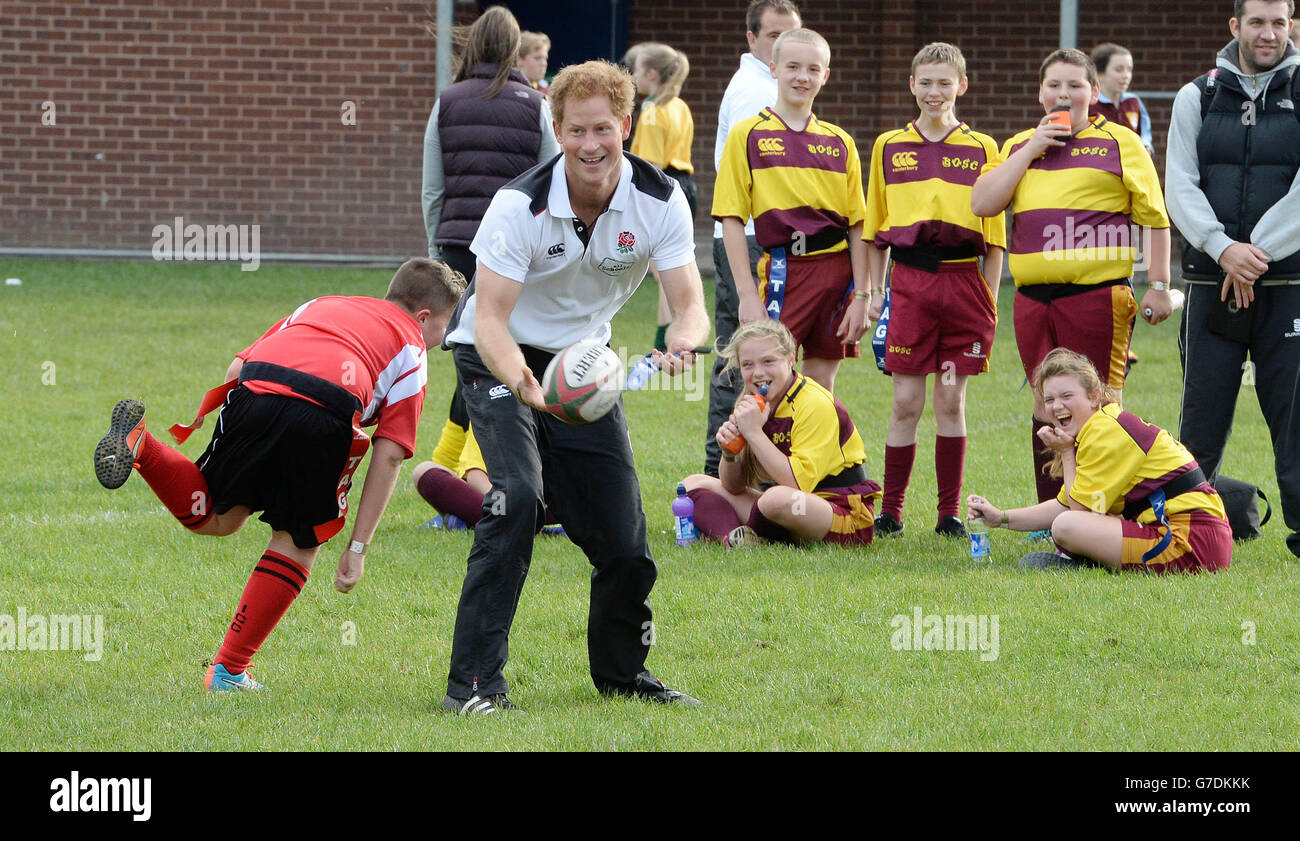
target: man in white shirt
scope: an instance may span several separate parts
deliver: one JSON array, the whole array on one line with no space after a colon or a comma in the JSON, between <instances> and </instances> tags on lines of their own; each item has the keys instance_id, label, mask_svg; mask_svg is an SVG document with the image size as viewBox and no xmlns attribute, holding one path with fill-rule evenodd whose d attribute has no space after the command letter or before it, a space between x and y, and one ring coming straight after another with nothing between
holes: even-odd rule
<instances>
[{"instance_id":1,"label":"man in white shirt","mask_svg":"<svg viewBox=\"0 0 1300 841\"><path fill-rule=\"evenodd\" d=\"M496 193L471 246L478 262L476 278L453 317L444 345L454 350L460 385L493 487L485 497L458 609L444 710L470 715L514 711L504 674L510 629L546 503L593 565L588 643L592 679L601 693L633 696L664 703L698 703L694 698L668 688L644 667L654 631L648 595L658 574L647 543L645 516L621 402L597 422L573 426L548 413L537 376L558 351L586 337L608 342L611 319L636 290L654 260L673 315L661 368L679 373L695 361L691 349L708 339L708 326L686 198L677 183L655 167L623 153L622 144L630 132L634 83L630 75L609 62L594 61L565 68L551 83L550 96L562 157L527 171Z\"/></svg>"},{"instance_id":2,"label":"man in white shirt","mask_svg":"<svg viewBox=\"0 0 1300 841\"><path fill-rule=\"evenodd\" d=\"M727 137L732 127L777 102L777 85L770 66L773 45L782 32L802 26L797 6L788 0L752 0L746 12L746 35L750 51L741 56L740 65L727 87L720 105L714 155L715 173L719 169ZM705 474L717 477L720 452L715 437L717 430L729 417L740 394L740 381L724 370L725 360L720 357L715 362L710 388L708 422L705 444ZM721 224L715 222L713 248L716 281L715 304L715 338L720 348L728 341L739 323L739 300L723 244ZM746 221L745 232L748 244L752 278L757 275L757 263L763 252L756 242L752 218Z\"/></svg>"}]
</instances>

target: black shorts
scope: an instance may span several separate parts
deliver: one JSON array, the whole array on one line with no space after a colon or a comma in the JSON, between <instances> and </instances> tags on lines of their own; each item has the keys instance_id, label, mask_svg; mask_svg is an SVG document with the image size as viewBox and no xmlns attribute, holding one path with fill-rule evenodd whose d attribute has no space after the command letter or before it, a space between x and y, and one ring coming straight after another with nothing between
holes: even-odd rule
<instances>
[{"instance_id":1,"label":"black shorts","mask_svg":"<svg viewBox=\"0 0 1300 841\"><path fill-rule=\"evenodd\" d=\"M306 400L276 395L256 394L241 385L230 392L208 447L196 463L208 482L213 510L222 515L238 504L247 506L254 512L262 511L261 519L275 530L289 532L296 547L307 549L322 544L314 529L339 518L338 484L349 457L353 435L351 423Z\"/></svg>"}]
</instances>

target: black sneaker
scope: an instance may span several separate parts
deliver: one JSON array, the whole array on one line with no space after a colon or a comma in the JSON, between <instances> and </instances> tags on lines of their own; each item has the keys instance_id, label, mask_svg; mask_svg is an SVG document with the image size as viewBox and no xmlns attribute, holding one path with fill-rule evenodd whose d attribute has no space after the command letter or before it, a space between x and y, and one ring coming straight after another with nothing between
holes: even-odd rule
<instances>
[{"instance_id":1,"label":"black sneaker","mask_svg":"<svg viewBox=\"0 0 1300 841\"><path fill-rule=\"evenodd\" d=\"M113 409L109 431L97 444L94 456L94 467L98 481L107 489L116 489L122 486L129 477L142 443L144 428L145 403L137 400L128 399L119 401Z\"/></svg>"},{"instance_id":2,"label":"black sneaker","mask_svg":"<svg viewBox=\"0 0 1300 841\"><path fill-rule=\"evenodd\" d=\"M683 692L669 688L649 671L644 671L637 675L633 690L615 689L601 689L605 694L630 696L657 703L668 704L679 704L689 706L700 706L703 702Z\"/></svg>"},{"instance_id":3,"label":"black sneaker","mask_svg":"<svg viewBox=\"0 0 1300 841\"><path fill-rule=\"evenodd\" d=\"M968 536L968 532L960 519L954 516L950 516L940 519L934 529L935 533L941 536L952 538L964 538Z\"/></svg>"},{"instance_id":4,"label":"black sneaker","mask_svg":"<svg viewBox=\"0 0 1300 841\"><path fill-rule=\"evenodd\" d=\"M445 697L441 705L441 710L463 716L486 715L501 713L517 715L526 715L523 711L511 702L506 695L504 693L483 697L476 695L468 699L458 699L449 695Z\"/></svg>"},{"instance_id":5,"label":"black sneaker","mask_svg":"<svg viewBox=\"0 0 1300 841\"><path fill-rule=\"evenodd\" d=\"M882 513L874 519L874 536L879 537L886 537L900 535L904 532L904 525L892 516L886 513Z\"/></svg>"}]
</instances>

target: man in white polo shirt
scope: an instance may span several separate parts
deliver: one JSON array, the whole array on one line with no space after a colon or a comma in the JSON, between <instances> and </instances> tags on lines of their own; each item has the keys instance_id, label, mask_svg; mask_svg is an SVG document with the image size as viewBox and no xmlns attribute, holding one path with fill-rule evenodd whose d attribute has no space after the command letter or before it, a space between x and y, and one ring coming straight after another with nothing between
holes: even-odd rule
<instances>
[{"instance_id":1,"label":"man in white polo shirt","mask_svg":"<svg viewBox=\"0 0 1300 841\"><path fill-rule=\"evenodd\" d=\"M750 51L741 56L739 68L731 79L720 104L714 155L715 172L719 169L727 137L732 127L777 102L777 85L770 66L773 44L782 33L801 26L798 7L788 0L752 0L746 12L747 39ZM728 341L739 323L766 316L765 312L747 314L743 319L739 311L739 300L723 243L721 223L715 223L713 249L716 280L715 297L715 338L720 347ZM719 357L715 363L710 382L708 425L705 440L705 474L717 477L720 452L715 436L718 429L729 417L740 394L740 379L724 369L727 360ZM752 277L757 277L757 263L763 252L756 241L752 217L746 221L745 232L747 238Z\"/></svg>"},{"instance_id":2,"label":"man in white polo shirt","mask_svg":"<svg viewBox=\"0 0 1300 841\"><path fill-rule=\"evenodd\" d=\"M609 341L611 319L636 290L654 260L673 314L661 367L673 374L695 362L691 349L708 339L708 328L688 206L680 187L657 168L622 153L622 142L630 133L634 83L630 75L609 62L593 61L563 69L550 86L550 101L562 155L519 176L496 193L471 246L478 264L476 277L448 328L445 346L453 349L461 388L493 485L476 529L457 615L444 710L474 715L514 710L504 675L510 629L546 503L593 565L588 641L591 676L599 691L667 703L699 703L688 695L668 688L644 667L654 629L648 597L657 573L646 539L646 522L621 402L599 422L572 426L543 411L544 396L536 376L559 350L584 338Z\"/></svg>"}]
</instances>

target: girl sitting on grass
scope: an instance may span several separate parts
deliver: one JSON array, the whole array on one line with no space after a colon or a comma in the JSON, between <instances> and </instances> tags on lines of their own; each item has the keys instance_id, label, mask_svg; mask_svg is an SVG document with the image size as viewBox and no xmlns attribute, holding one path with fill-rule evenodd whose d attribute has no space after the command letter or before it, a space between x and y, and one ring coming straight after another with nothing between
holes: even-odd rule
<instances>
[{"instance_id":1,"label":"girl sitting on grass","mask_svg":"<svg viewBox=\"0 0 1300 841\"><path fill-rule=\"evenodd\" d=\"M864 444L842 404L820 384L794 370L796 344L789 330L778 321L765 319L740 325L722 353L729 369L739 367L745 389L728 421L721 425L715 437L723 451L718 478L696 473L683 480L695 508L695 526L705 536L724 541L730 547L773 540L782 542L823 541L844 544L870 544L874 530L874 503L880 496L880 486L866 477ZM745 445L737 456L726 449L740 435ZM775 483L764 492L759 484L766 480ZM765 408L755 397L765 390Z\"/></svg>"},{"instance_id":2,"label":"girl sitting on grass","mask_svg":"<svg viewBox=\"0 0 1300 841\"><path fill-rule=\"evenodd\" d=\"M1112 570L1143 570L1156 573L1215 571L1229 566L1233 539L1221 500L1185 447L1166 431L1122 410L1088 358L1064 348L1055 348L1044 359L1034 374L1034 386L1052 420L1037 435L1054 452L1048 470L1065 483L1058 497L1030 507L1001 510L979 495L968 497L968 517L1021 532L1049 528L1060 552L1032 552L1021 560L1022 567L1082 566L1092 560Z\"/></svg>"}]
</instances>

